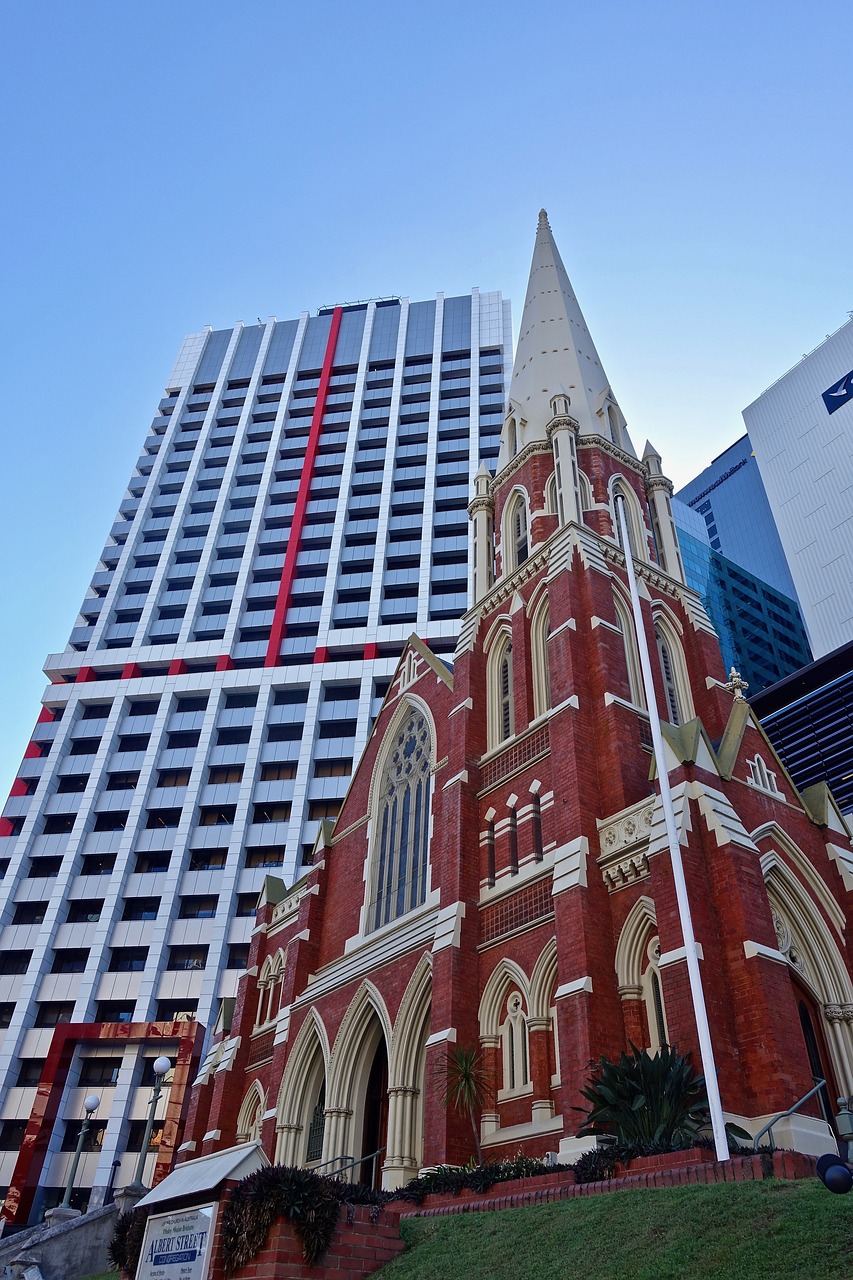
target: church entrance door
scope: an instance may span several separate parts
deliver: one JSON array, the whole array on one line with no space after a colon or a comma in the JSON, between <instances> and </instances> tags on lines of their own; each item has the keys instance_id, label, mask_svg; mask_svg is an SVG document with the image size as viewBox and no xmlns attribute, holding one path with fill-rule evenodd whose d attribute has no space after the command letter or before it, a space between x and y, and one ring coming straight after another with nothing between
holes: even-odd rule
<instances>
[{"instance_id":1,"label":"church entrance door","mask_svg":"<svg viewBox=\"0 0 853 1280\"><path fill-rule=\"evenodd\" d=\"M388 1060L384 1036L381 1036L373 1060L368 1079L365 1099L361 1157L369 1156L387 1146L388 1098ZM367 1161L359 1167L359 1182L380 1189L382 1181L383 1150L375 1161Z\"/></svg>"}]
</instances>

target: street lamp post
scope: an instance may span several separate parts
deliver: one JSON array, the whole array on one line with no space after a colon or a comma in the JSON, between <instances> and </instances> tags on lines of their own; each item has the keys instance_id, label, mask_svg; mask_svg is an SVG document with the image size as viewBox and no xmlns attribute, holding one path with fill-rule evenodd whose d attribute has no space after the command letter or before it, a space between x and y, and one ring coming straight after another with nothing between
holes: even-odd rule
<instances>
[{"instance_id":1,"label":"street lamp post","mask_svg":"<svg viewBox=\"0 0 853 1280\"><path fill-rule=\"evenodd\" d=\"M154 1121L156 1109L163 1087L163 1079L172 1066L170 1059L164 1055L159 1055L153 1063L155 1082L149 1105L149 1113L139 1158L134 1179L134 1185L143 1187L144 1168Z\"/></svg>"},{"instance_id":2,"label":"street lamp post","mask_svg":"<svg viewBox=\"0 0 853 1280\"><path fill-rule=\"evenodd\" d=\"M92 1094L85 1097L84 1104L85 1117L80 1130L73 1160L64 1195L60 1208L68 1210L78 1168L86 1137L89 1130L92 1116L101 1103L97 1095Z\"/></svg>"}]
</instances>

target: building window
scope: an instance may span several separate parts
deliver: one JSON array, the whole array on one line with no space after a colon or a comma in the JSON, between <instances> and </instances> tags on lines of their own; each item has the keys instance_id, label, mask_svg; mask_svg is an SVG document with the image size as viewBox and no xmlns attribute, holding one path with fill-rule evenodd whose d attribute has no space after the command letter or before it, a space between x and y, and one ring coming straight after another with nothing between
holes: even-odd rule
<instances>
[{"instance_id":1,"label":"building window","mask_svg":"<svg viewBox=\"0 0 853 1280\"><path fill-rule=\"evenodd\" d=\"M514 712L513 652L511 637L506 632L493 648L489 656L489 678L488 682L489 700L488 735L490 748L496 747L511 738L515 733Z\"/></svg>"},{"instance_id":2,"label":"building window","mask_svg":"<svg viewBox=\"0 0 853 1280\"><path fill-rule=\"evenodd\" d=\"M756 754L755 759L746 761L749 767L750 775L747 780L750 785L769 794L778 796L780 792L776 780L776 773L768 768L760 754Z\"/></svg>"},{"instance_id":3,"label":"building window","mask_svg":"<svg viewBox=\"0 0 853 1280\"><path fill-rule=\"evenodd\" d=\"M681 725L693 715L691 694L681 647L674 629L664 617L657 615L654 622L654 629L659 662L664 688L667 714L671 723L675 725Z\"/></svg>"},{"instance_id":4,"label":"building window","mask_svg":"<svg viewBox=\"0 0 853 1280\"><path fill-rule=\"evenodd\" d=\"M655 1053L659 1048L668 1043L668 1034L665 1009L659 971L660 949L659 937L652 938L647 947L647 966L642 976L642 995L645 1005L649 1036L649 1049Z\"/></svg>"},{"instance_id":5,"label":"building window","mask_svg":"<svg viewBox=\"0 0 853 1280\"><path fill-rule=\"evenodd\" d=\"M504 573L510 573L522 565L529 558L529 536L526 498L524 493L517 491L509 498L504 515L502 544Z\"/></svg>"},{"instance_id":6,"label":"building window","mask_svg":"<svg viewBox=\"0 0 853 1280\"><path fill-rule=\"evenodd\" d=\"M528 1043L527 1021L524 1011L522 996L516 991L511 994L507 1002L507 1015L501 1030L501 1039L503 1063L503 1088L505 1093L514 1093L524 1090L529 1082Z\"/></svg>"},{"instance_id":7,"label":"building window","mask_svg":"<svg viewBox=\"0 0 853 1280\"><path fill-rule=\"evenodd\" d=\"M382 764L380 802L376 825L374 896L368 905L367 928L372 931L424 903L427 886L431 787L430 780L431 738L424 714L412 709L395 732L389 753Z\"/></svg>"},{"instance_id":8,"label":"building window","mask_svg":"<svg viewBox=\"0 0 853 1280\"><path fill-rule=\"evenodd\" d=\"M634 706L645 707L641 670L634 629L632 614L620 597L614 591L614 604L616 624L621 633L626 667L629 700Z\"/></svg>"},{"instance_id":9,"label":"building window","mask_svg":"<svg viewBox=\"0 0 853 1280\"><path fill-rule=\"evenodd\" d=\"M312 1117L309 1127L306 1158L306 1163L310 1164L321 1159L323 1152L323 1146L325 1127L325 1082L321 1085L320 1094L318 1100L312 1112Z\"/></svg>"},{"instance_id":10,"label":"building window","mask_svg":"<svg viewBox=\"0 0 853 1280\"><path fill-rule=\"evenodd\" d=\"M656 626L655 631L660 666L663 680L667 711L670 722L674 725L680 725L682 721L682 716L675 679L674 668L671 653L666 639Z\"/></svg>"},{"instance_id":11,"label":"building window","mask_svg":"<svg viewBox=\"0 0 853 1280\"><path fill-rule=\"evenodd\" d=\"M546 713L552 705L548 643L551 628L549 606L547 597L536 611L531 626L531 642L533 669L534 715L540 716Z\"/></svg>"}]
</instances>

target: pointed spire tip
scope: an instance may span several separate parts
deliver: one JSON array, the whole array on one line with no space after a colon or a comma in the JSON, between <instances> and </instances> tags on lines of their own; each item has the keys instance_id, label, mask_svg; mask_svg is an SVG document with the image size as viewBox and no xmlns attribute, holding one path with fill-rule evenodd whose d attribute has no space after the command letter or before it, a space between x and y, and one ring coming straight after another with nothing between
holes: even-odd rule
<instances>
[{"instance_id":1,"label":"pointed spire tip","mask_svg":"<svg viewBox=\"0 0 853 1280\"><path fill-rule=\"evenodd\" d=\"M550 228L550 226L548 219L547 211L543 208L539 212L539 224L542 225L543 223Z\"/></svg>"}]
</instances>

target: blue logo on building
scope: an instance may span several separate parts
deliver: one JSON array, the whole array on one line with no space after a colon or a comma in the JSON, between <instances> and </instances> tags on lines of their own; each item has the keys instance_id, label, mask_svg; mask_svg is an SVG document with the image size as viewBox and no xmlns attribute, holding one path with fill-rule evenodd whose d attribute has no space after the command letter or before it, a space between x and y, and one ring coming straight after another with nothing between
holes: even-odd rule
<instances>
[{"instance_id":1,"label":"blue logo on building","mask_svg":"<svg viewBox=\"0 0 853 1280\"><path fill-rule=\"evenodd\" d=\"M853 399L853 372L852 370L835 384L822 393L822 398L830 415L838 409Z\"/></svg>"}]
</instances>

